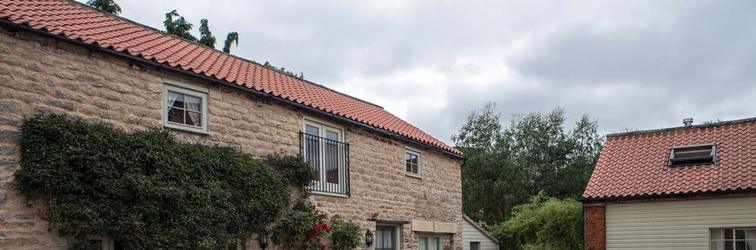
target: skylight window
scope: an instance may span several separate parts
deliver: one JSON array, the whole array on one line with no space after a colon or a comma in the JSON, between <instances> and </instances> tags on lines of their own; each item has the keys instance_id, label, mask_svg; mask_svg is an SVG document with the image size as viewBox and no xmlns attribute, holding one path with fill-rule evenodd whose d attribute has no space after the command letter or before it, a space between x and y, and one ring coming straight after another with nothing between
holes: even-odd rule
<instances>
[{"instance_id":1,"label":"skylight window","mask_svg":"<svg viewBox=\"0 0 756 250\"><path fill-rule=\"evenodd\" d=\"M672 167L679 166L700 165L717 164L716 145L714 144L702 144L700 145L693 145L673 147L670 151L668 166Z\"/></svg>"}]
</instances>

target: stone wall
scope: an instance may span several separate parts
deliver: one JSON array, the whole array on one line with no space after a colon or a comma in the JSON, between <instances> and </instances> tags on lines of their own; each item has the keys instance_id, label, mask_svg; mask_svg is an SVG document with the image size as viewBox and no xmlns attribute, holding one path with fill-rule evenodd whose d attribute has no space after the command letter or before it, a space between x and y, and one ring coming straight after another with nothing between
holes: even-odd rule
<instances>
[{"instance_id":1,"label":"stone wall","mask_svg":"<svg viewBox=\"0 0 756 250\"><path fill-rule=\"evenodd\" d=\"M42 203L29 208L25 201L13 187L13 173L20 168L19 128L24 118L39 113L64 113L79 116L91 122L103 122L128 130L162 126L162 103L163 83L169 81L208 89L208 135L171 130L177 137L185 141L233 146L248 154L262 156L272 153L299 154L299 134L305 117L336 122L276 101L262 99L234 88L215 85L157 69L131 63L126 60L66 43L22 32L11 32L0 29L0 249L65 249L69 241L49 232L47 223L40 215L45 209ZM456 225L456 233L440 233L446 243L443 249L461 249L461 203L460 160L429 149L347 124L340 124L345 132L346 142L350 143L351 198L315 195L311 198L318 207L331 215L340 215L374 231L377 221L403 221L422 220ZM421 152L421 178L406 176L404 168L404 153L407 146ZM401 235L402 249L416 249L416 232L412 231L408 223L398 228ZM249 243L249 247L256 248L257 244Z\"/></svg>"},{"instance_id":2,"label":"stone wall","mask_svg":"<svg viewBox=\"0 0 756 250\"><path fill-rule=\"evenodd\" d=\"M584 250L606 250L606 226L605 219L606 203L594 203L592 204L583 204L584 226Z\"/></svg>"}]
</instances>

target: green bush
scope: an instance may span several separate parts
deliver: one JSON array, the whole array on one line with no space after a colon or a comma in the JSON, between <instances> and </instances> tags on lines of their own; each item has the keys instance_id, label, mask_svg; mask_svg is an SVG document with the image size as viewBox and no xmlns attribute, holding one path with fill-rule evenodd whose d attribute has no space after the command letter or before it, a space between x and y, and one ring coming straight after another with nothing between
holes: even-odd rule
<instances>
[{"instance_id":1,"label":"green bush","mask_svg":"<svg viewBox=\"0 0 756 250\"><path fill-rule=\"evenodd\" d=\"M582 249L583 242L582 233L583 227L582 204L574 199L568 199L562 200L546 197L542 191L531 198L530 202L516 206L509 220L494 226L490 230L493 234L502 239L505 249L544 250L559 250Z\"/></svg>"},{"instance_id":2,"label":"green bush","mask_svg":"<svg viewBox=\"0 0 756 250\"><path fill-rule=\"evenodd\" d=\"M343 219L335 215L331 220L332 231L331 235L333 243L333 248L336 250L350 250L355 248L359 245L361 237L361 228L356 224L352 222Z\"/></svg>"},{"instance_id":3,"label":"green bush","mask_svg":"<svg viewBox=\"0 0 756 250\"><path fill-rule=\"evenodd\" d=\"M230 147L208 146L179 142L169 133L160 129L126 132L101 124L90 124L80 119L59 115L39 115L25 120L22 126L21 147L21 168L15 175L19 189L32 205L37 198L49 204L46 214L50 227L64 236L72 236L83 244L87 234L107 236L122 243L126 248L141 249L223 249L241 237L264 230L269 225L275 222L290 205L292 198L290 186L302 187L310 183L313 175L308 164L301 157L285 156L271 156L263 160L257 160ZM74 244L73 249L82 244Z\"/></svg>"}]
</instances>

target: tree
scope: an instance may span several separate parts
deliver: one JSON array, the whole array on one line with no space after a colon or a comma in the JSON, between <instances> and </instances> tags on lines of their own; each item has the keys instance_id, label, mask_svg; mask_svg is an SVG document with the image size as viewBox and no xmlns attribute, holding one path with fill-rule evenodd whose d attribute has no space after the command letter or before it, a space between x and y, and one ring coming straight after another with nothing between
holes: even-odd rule
<instances>
[{"instance_id":1,"label":"tree","mask_svg":"<svg viewBox=\"0 0 756 250\"><path fill-rule=\"evenodd\" d=\"M200 32L200 36L199 43L212 48L216 48L215 47L216 40L209 29L208 24L208 20L206 19L201 19L200 24L199 30Z\"/></svg>"},{"instance_id":2,"label":"tree","mask_svg":"<svg viewBox=\"0 0 756 250\"><path fill-rule=\"evenodd\" d=\"M508 249L541 250L559 250L582 249L582 235L583 226L582 219L582 204L576 200L571 198L562 200L547 197L544 192L540 192L531 198L530 202L516 206L512 215L507 221L490 228L493 234L502 239Z\"/></svg>"},{"instance_id":3,"label":"tree","mask_svg":"<svg viewBox=\"0 0 756 250\"><path fill-rule=\"evenodd\" d=\"M115 15L121 14L121 10L120 6L115 3L114 0L89 0L86 4L103 12Z\"/></svg>"},{"instance_id":4,"label":"tree","mask_svg":"<svg viewBox=\"0 0 756 250\"><path fill-rule=\"evenodd\" d=\"M189 33L193 27L192 24L185 20L185 18L179 15L175 9L170 12L166 13L164 24L167 33L181 37L191 41L200 43L211 48L215 48L216 40L209 28L208 21L207 19L201 19L199 28L200 34L200 38L198 39ZM228 33L227 37L224 43L223 52L230 53L230 48L232 44L238 45L239 38L238 33L233 31Z\"/></svg>"},{"instance_id":5,"label":"tree","mask_svg":"<svg viewBox=\"0 0 756 250\"><path fill-rule=\"evenodd\" d=\"M175 9L170 12L166 13L164 23L167 33L181 37L191 41L197 41L197 38L190 34L189 32L194 26L183 18L185 17L180 16ZM179 18L175 20L174 18Z\"/></svg>"},{"instance_id":6,"label":"tree","mask_svg":"<svg viewBox=\"0 0 756 250\"><path fill-rule=\"evenodd\" d=\"M597 123L590 121L587 115L582 116L572 131L564 131L564 110L556 109L548 114L532 113L525 115L514 115L509 128L501 128L495 103L487 103L481 111L473 111L468 118L467 122L452 139L468 160L462 168L463 211L476 220L486 222L489 226L507 220L515 206L527 202L530 197L542 190L547 195L562 199L567 198L578 198L585 187L598 157L603 139L597 132Z\"/></svg>"},{"instance_id":7,"label":"tree","mask_svg":"<svg viewBox=\"0 0 756 250\"><path fill-rule=\"evenodd\" d=\"M230 53L230 48L232 43L234 43L238 46L239 37L237 32L229 32L225 41L224 42L224 46L222 49L222 51L226 53Z\"/></svg>"}]
</instances>

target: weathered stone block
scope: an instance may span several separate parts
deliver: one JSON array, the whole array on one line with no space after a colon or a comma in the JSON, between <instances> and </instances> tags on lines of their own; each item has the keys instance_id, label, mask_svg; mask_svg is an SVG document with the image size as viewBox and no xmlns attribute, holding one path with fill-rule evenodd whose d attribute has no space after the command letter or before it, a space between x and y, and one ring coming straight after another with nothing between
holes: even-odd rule
<instances>
[{"instance_id":1,"label":"weathered stone block","mask_svg":"<svg viewBox=\"0 0 756 250\"><path fill-rule=\"evenodd\" d=\"M20 138L20 132L12 130L2 129L0 129L0 142L18 143L18 141Z\"/></svg>"},{"instance_id":2,"label":"weathered stone block","mask_svg":"<svg viewBox=\"0 0 756 250\"><path fill-rule=\"evenodd\" d=\"M100 77L87 74L79 73L81 74L76 74L76 80L86 83L88 83L92 85L93 86L99 87L104 86L104 79Z\"/></svg>"},{"instance_id":3,"label":"weathered stone block","mask_svg":"<svg viewBox=\"0 0 756 250\"><path fill-rule=\"evenodd\" d=\"M57 97L58 98L70 100L78 102L84 102L86 101L86 97L82 96L82 95L67 91L58 89L54 91L53 96Z\"/></svg>"},{"instance_id":4,"label":"weathered stone block","mask_svg":"<svg viewBox=\"0 0 756 250\"><path fill-rule=\"evenodd\" d=\"M111 100L117 101L121 101L122 99L121 95L119 93L111 91L105 90L102 90L98 91L98 96L101 97Z\"/></svg>"},{"instance_id":5,"label":"weathered stone block","mask_svg":"<svg viewBox=\"0 0 756 250\"><path fill-rule=\"evenodd\" d=\"M7 100L3 100L1 101L0 102L0 112L4 113L5 114L25 114L29 112L29 109L26 104L19 102Z\"/></svg>"},{"instance_id":6,"label":"weathered stone block","mask_svg":"<svg viewBox=\"0 0 756 250\"><path fill-rule=\"evenodd\" d=\"M47 104L56 107L62 108L68 110L74 110L74 104L72 101L62 100L53 98L49 98L45 100L45 104Z\"/></svg>"}]
</instances>

